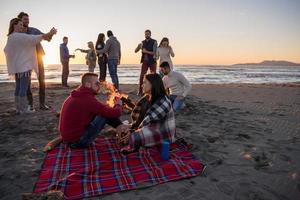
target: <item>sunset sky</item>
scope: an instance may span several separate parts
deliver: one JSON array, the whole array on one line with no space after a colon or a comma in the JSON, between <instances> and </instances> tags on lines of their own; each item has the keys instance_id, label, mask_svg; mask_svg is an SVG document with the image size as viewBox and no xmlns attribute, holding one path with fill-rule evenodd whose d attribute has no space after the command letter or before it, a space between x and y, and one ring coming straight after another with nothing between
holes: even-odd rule
<instances>
[{"instance_id":1,"label":"sunset sky","mask_svg":"<svg viewBox=\"0 0 300 200\"><path fill-rule=\"evenodd\" d=\"M42 42L46 52L45 60L46 64L59 63L59 45L62 41L63 36L69 36L69 49L72 54L76 48L86 48L88 41L96 41L98 33L112 30L121 43L122 49L122 59L121 64L139 64L140 53L135 54L134 49L144 38L144 29L151 29L153 38L159 42L163 37L168 37L175 53L174 64L231 64L245 62L259 62L263 60L287 60L300 63L300 0L164 0L109 0L61 1L53 0L49 1L41 0L0 0L0 64L6 63L3 51L7 38L9 20L17 16L20 11L27 12L30 16L30 25L46 32L52 27L57 27L58 33L50 43ZM76 58L70 62L76 64L84 63L84 54L76 53Z\"/></svg>"}]
</instances>

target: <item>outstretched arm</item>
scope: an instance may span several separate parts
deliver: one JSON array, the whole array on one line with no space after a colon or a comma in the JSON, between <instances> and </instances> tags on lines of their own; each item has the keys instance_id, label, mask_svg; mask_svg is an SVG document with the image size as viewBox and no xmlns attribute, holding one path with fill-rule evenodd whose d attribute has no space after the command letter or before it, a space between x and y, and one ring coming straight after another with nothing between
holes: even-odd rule
<instances>
[{"instance_id":1,"label":"outstretched arm","mask_svg":"<svg viewBox=\"0 0 300 200\"><path fill-rule=\"evenodd\" d=\"M47 33L42 35L42 38L45 40L50 41L52 39L53 35L55 35L57 33L57 29L53 28Z\"/></svg>"},{"instance_id":2,"label":"outstretched arm","mask_svg":"<svg viewBox=\"0 0 300 200\"><path fill-rule=\"evenodd\" d=\"M77 51L78 50L84 53L88 53L89 51L90 50L86 50L78 48L74 51Z\"/></svg>"},{"instance_id":3,"label":"outstretched arm","mask_svg":"<svg viewBox=\"0 0 300 200\"><path fill-rule=\"evenodd\" d=\"M142 46L142 43L139 43L135 50L135 54L136 53L140 50L141 50Z\"/></svg>"}]
</instances>

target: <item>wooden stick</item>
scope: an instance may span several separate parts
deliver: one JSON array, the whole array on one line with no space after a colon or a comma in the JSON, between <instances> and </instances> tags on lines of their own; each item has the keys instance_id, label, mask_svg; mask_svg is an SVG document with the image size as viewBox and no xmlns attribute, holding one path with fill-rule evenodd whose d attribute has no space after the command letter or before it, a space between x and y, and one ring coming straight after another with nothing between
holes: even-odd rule
<instances>
[{"instance_id":1,"label":"wooden stick","mask_svg":"<svg viewBox=\"0 0 300 200\"><path fill-rule=\"evenodd\" d=\"M55 148L56 146L62 142L62 138L60 137L58 137L54 139L47 143L43 149L44 152L47 152Z\"/></svg>"}]
</instances>

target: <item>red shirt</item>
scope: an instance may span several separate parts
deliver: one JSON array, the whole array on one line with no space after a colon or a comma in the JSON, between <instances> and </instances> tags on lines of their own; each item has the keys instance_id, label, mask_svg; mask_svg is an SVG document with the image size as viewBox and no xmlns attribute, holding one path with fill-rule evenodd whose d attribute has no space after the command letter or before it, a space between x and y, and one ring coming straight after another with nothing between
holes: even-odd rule
<instances>
[{"instance_id":1,"label":"red shirt","mask_svg":"<svg viewBox=\"0 0 300 200\"><path fill-rule=\"evenodd\" d=\"M86 128L95 116L97 115L101 116L105 118L117 118L121 116L122 109L122 105L117 105L113 108L103 104L96 99L93 93L92 89L83 86L79 86L76 90L73 90L71 94L65 101L61 109L60 115L59 130L61 134L63 141L70 142L74 142L79 140L84 133Z\"/></svg>"}]
</instances>

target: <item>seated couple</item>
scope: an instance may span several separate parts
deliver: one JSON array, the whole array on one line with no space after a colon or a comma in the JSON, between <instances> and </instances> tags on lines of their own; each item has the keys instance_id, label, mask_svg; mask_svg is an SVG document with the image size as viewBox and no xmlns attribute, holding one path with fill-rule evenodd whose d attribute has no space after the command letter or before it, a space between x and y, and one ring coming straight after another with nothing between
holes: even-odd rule
<instances>
[{"instance_id":1,"label":"seated couple","mask_svg":"<svg viewBox=\"0 0 300 200\"><path fill-rule=\"evenodd\" d=\"M143 87L144 96L139 100L132 112L132 124L128 125L124 125L119 118L122 111L122 101L116 98L114 107L112 108L98 101L95 96L100 90L100 83L97 74L91 73L85 73L82 77L81 86L74 90L71 94L65 101L62 106L59 125L59 129L63 142L68 143L71 148L83 148L87 147L94 141L106 124L116 128L118 135L125 134L121 139L126 146L125 151L137 151L141 146L149 147L161 144L163 140L175 141L175 120L171 102L166 94L161 77L157 74L149 74L145 76Z\"/></svg>"}]
</instances>

